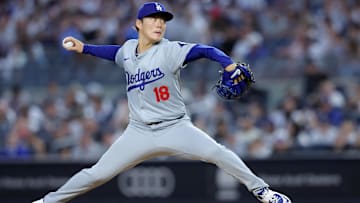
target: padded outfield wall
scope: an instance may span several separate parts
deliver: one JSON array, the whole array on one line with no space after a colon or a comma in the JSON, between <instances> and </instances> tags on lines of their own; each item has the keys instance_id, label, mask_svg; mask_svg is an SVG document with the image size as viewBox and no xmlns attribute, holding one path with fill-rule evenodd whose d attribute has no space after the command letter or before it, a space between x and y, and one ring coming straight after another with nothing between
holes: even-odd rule
<instances>
[{"instance_id":1,"label":"padded outfield wall","mask_svg":"<svg viewBox=\"0 0 360 203\"><path fill-rule=\"evenodd\" d=\"M198 203L205 202L209 203L228 202L239 202L243 203L257 202L244 187L231 177L213 165L205 163L192 161L149 161L121 174L102 186L73 200L74 203L122 202L129 203L137 202ZM360 159L339 157L325 158L293 158L280 158L265 160L246 160L247 164L252 168L254 172L263 178L275 189L282 191L292 197L293 201L297 203L326 202L338 202L351 203L360 202ZM0 164L0 195L2 203L11 203L30 202L49 191L56 189L66 181L71 175L85 167L91 166L93 162L63 162L47 160L37 161L32 160L10 161L2 160Z\"/></svg>"}]
</instances>

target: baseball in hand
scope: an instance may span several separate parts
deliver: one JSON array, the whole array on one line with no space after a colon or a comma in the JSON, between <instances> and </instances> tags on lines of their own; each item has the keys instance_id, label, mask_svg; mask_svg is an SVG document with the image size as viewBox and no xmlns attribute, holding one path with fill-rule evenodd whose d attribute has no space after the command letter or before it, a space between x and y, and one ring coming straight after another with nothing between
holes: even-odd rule
<instances>
[{"instance_id":1,"label":"baseball in hand","mask_svg":"<svg viewBox=\"0 0 360 203\"><path fill-rule=\"evenodd\" d=\"M71 41L66 42L64 43L64 47L68 48L69 47L73 47L75 44Z\"/></svg>"}]
</instances>

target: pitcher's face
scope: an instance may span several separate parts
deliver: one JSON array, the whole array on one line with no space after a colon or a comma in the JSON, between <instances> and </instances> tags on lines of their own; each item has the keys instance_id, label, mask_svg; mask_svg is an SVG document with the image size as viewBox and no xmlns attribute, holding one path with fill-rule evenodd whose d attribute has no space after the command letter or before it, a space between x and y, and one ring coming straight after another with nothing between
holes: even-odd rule
<instances>
[{"instance_id":1,"label":"pitcher's face","mask_svg":"<svg viewBox=\"0 0 360 203\"><path fill-rule=\"evenodd\" d=\"M160 16L152 16L148 17L144 17L142 20L137 20L136 23L137 28L138 26L139 31L139 35L143 36L144 37L150 41L155 43L160 41L164 36L166 29L166 21Z\"/></svg>"}]
</instances>

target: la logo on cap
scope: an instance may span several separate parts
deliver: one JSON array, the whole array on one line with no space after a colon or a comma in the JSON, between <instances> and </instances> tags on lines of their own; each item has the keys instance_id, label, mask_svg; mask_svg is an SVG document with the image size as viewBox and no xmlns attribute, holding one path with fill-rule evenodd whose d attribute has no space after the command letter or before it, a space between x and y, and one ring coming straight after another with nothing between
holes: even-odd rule
<instances>
[{"instance_id":1,"label":"la logo on cap","mask_svg":"<svg viewBox=\"0 0 360 203\"><path fill-rule=\"evenodd\" d=\"M159 3L155 3L156 7L157 12L158 11L162 11L163 10L160 4Z\"/></svg>"}]
</instances>

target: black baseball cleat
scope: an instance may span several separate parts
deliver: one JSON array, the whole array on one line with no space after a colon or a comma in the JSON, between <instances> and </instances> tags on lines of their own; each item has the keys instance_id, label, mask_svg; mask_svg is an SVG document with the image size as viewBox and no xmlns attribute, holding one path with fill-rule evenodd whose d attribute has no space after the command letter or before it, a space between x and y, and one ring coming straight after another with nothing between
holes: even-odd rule
<instances>
[{"instance_id":1,"label":"black baseball cleat","mask_svg":"<svg viewBox=\"0 0 360 203\"><path fill-rule=\"evenodd\" d=\"M253 193L256 198L263 203L291 203L291 200L285 195L275 191L273 191L266 187L262 188L261 188L253 190Z\"/></svg>"}]
</instances>

